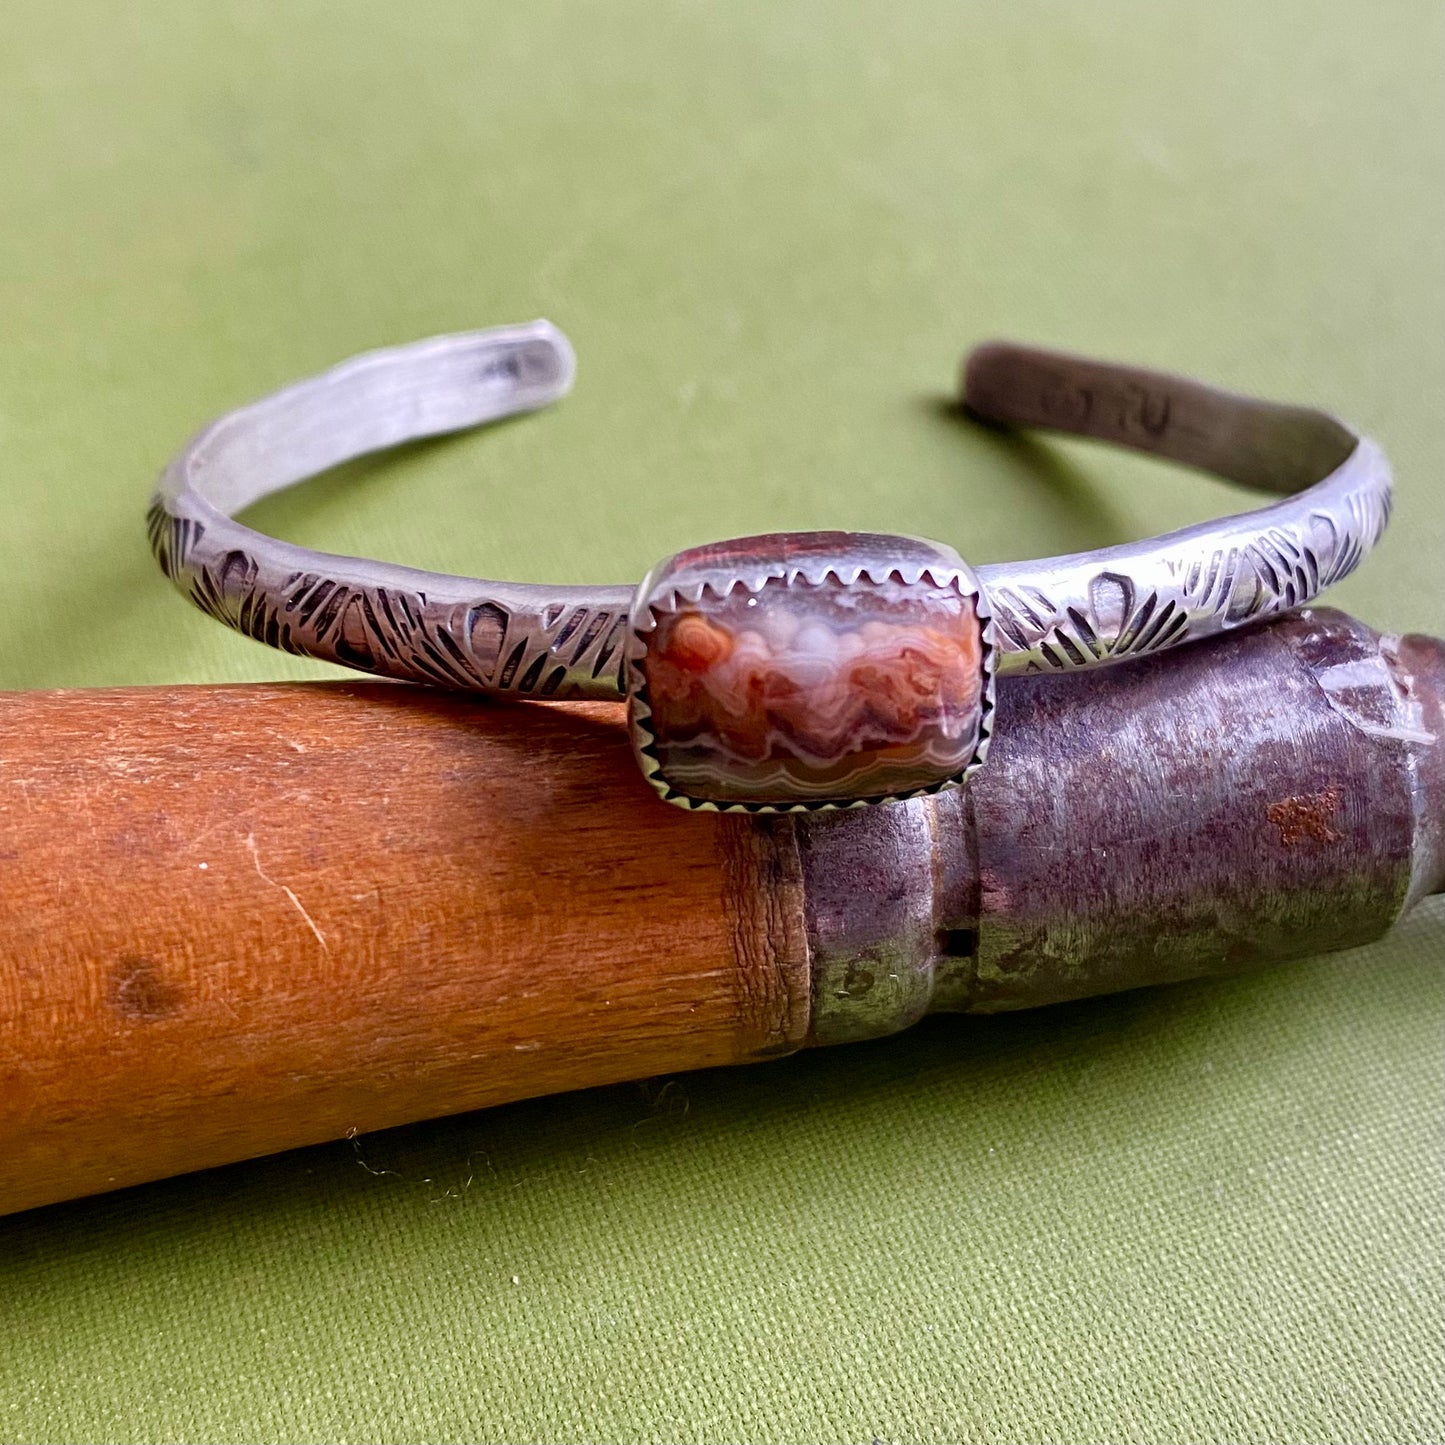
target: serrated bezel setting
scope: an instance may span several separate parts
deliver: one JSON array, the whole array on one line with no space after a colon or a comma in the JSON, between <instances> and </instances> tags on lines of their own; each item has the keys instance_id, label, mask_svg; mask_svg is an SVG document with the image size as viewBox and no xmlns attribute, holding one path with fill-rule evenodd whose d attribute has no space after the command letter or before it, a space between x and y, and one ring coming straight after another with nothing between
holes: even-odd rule
<instances>
[{"instance_id":1,"label":"serrated bezel setting","mask_svg":"<svg viewBox=\"0 0 1445 1445\"><path fill-rule=\"evenodd\" d=\"M654 567L638 588L630 612L624 670L631 744L643 774L666 801L687 809L761 814L836 810L892 802L933 793L963 784L985 761L992 728L997 651L988 599L971 568L952 549L935 542L904 536L829 532L767 535L714 544L681 552ZM766 605L763 592L854 587L951 590L972 604L978 622L980 649L977 725L972 748L961 765L912 787L867 796L772 798L765 800L701 796L669 780L655 728L645 665L662 621L679 612L707 612L741 593Z\"/></svg>"}]
</instances>

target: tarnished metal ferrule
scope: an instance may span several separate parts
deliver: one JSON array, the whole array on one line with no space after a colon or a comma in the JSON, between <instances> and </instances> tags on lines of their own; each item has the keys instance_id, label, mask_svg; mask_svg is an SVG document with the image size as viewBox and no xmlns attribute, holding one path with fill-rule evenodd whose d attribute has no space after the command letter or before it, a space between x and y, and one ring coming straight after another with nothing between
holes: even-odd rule
<instances>
[{"instance_id":1,"label":"tarnished metal ferrule","mask_svg":"<svg viewBox=\"0 0 1445 1445\"><path fill-rule=\"evenodd\" d=\"M200 433L164 471L149 514L152 547L166 574L197 605L223 623L281 649L404 680L538 699L627 697L637 760L662 798L685 807L752 812L814 811L903 799L958 785L984 761L994 673L1070 673L1146 656L1297 608L1352 570L1383 533L1390 511L1390 473L1380 449L1325 413L1233 396L1179 377L1000 343L977 348L965 366L963 397L974 415L992 423L1050 428L1157 455L1283 497L1269 507L1147 540L1064 557L970 568L950 547L909 537L829 532L772 535L690 549L658 565L638 589L483 581L310 551L266 537L234 519L258 498L365 453L548 405L570 390L576 365L567 339L546 321L432 339L365 355L225 415Z\"/></svg>"},{"instance_id":2,"label":"tarnished metal ferrule","mask_svg":"<svg viewBox=\"0 0 1445 1445\"><path fill-rule=\"evenodd\" d=\"M811 1041L830 1044L896 1033L930 1011L998 1012L1219 973L1356 945L1378 937L1424 895L1445 891L1445 649L1435 638L1381 636L1340 612L1307 611L1165 659L1144 659L1110 672L1013 680L1000 687L992 761L966 789L859 814L794 820L812 979Z\"/></svg>"}]
</instances>

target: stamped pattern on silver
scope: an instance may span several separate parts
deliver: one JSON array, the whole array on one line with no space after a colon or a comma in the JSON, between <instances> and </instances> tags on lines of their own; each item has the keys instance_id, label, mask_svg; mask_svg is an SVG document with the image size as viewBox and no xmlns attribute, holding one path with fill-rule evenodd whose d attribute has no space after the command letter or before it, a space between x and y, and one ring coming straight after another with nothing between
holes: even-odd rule
<instances>
[{"instance_id":1,"label":"stamped pattern on silver","mask_svg":"<svg viewBox=\"0 0 1445 1445\"><path fill-rule=\"evenodd\" d=\"M988 424L1058 429L1162 457L1277 495L1264 508L1149 539L1067 556L967 569L951 548L912 539L845 534L790 534L694 549L666 564L714 570L687 607L700 615L666 643L698 674L684 685L674 666L671 770L656 737L636 747L643 769L669 800L688 807L811 808L886 800L958 782L982 760L986 718L976 757L938 777L947 747L937 733L929 777L884 755L914 725L945 729L960 697L948 649L932 633L913 548L942 588L964 577L987 659L986 696L995 674L1060 672L1128 661L1297 608L1351 572L1382 536L1391 514L1390 470L1379 448L1325 413L1234 396L1182 378L1000 343L975 349L965 367L966 406ZM192 441L163 473L148 519L151 545L168 578L208 615L272 647L380 675L451 688L547 699L630 697L635 730L650 716L641 638L663 618L638 614L633 589L484 581L316 552L266 537L234 519L252 501L359 455L545 406L568 393L575 369L569 343L549 322L433 338L360 357L221 417ZM772 699L709 723L718 750L709 761L697 718L705 651L737 647L708 680L724 691L742 676ZM768 628L749 629L727 611L733 586L748 588L758 606L783 609ZM907 670L918 701L938 670L937 716L923 724L891 693ZM855 778L828 748L848 733L861 738ZM782 635L794 614L821 633L806 647ZM774 757L745 759L764 744L747 732L765 714ZM813 693L820 709L810 718L796 712L790 688ZM910 628L923 629L886 662L885 632L906 640ZM863 663L841 656L857 643Z\"/></svg>"}]
</instances>

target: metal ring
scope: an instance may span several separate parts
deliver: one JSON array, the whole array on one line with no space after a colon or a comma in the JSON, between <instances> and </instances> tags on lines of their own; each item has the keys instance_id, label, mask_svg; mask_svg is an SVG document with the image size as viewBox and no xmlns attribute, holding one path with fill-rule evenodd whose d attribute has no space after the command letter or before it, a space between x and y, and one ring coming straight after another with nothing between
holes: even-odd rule
<instances>
[{"instance_id":1,"label":"metal ring","mask_svg":"<svg viewBox=\"0 0 1445 1445\"><path fill-rule=\"evenodd\" d=\"M200 608L234 629L287 651L417 683L543 699L628 697L633 740L643 770L667 800L691 807L779 811L884 802L960 783L985 759L994 675L1101 666L1188 642L1298 607L1353 570L1386 528L1392 499L1389 467L1379 447L1323 412L1233 396L1179 377L996 342L973 351L964 369L963 399L980 419L1088 436L1199 468L1285 498L1261 509L1134 543L1043 560L969 568L950 547L911 538L851 533L781 534L696 548L660 563L638 589L489 582L311 551L267 537L233 519L257 499L359 455L542 407L571 390L573 349L557 328L540 320L368 353L221 417L197 435L164 471L148 516L152 547L167 576Z\"/></svg>"}]
</instances>

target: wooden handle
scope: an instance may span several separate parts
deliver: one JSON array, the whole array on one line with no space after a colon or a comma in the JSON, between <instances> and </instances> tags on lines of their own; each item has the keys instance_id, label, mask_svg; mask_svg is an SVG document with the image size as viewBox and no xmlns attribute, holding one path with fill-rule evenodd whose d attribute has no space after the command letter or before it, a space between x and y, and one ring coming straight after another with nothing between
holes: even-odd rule
<instances>
[{"instance_id":1,"label":"wooden handle","mask_svg":"<svg viewBox=\"0 0 1445 1445\"><path fill-rule=\"evenodd\" d=\"M1012 680L1000 691L993 755L968 790L860 811L756 819L687 813L661 805L634 766L617 704L494 704L385 683L98 691L0 696L0 1212L525 1096L758 1058L893 1032L934 1008L992 1012L1242 967L1375 938L1420 896L1445 888L1445 648L1430 638L1387 638L1326 609L1105 671Z\"/></svg>"},{"instance_id":2,"label":"wooden handle","mask_svg":"<svg viewBox=\"0 0 1445 1445\"><path fill-rule=\"evenodd\" d=\"M767 840L728 819L663 808L632 766L617 705L494 705L380 683L13 694L0 706L0 1212L519 1097L744 1060L797 1046L807 1023L806 946L758 912Z\"/></svg>"}]
</instances>

